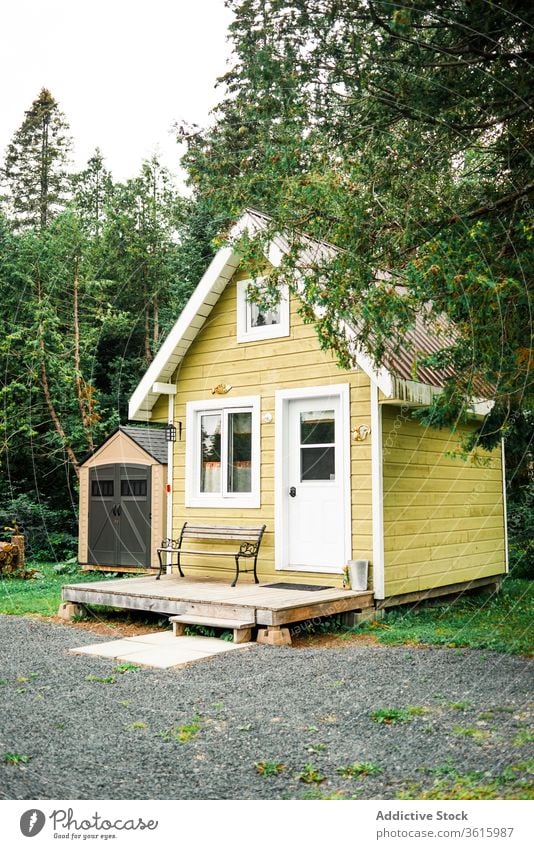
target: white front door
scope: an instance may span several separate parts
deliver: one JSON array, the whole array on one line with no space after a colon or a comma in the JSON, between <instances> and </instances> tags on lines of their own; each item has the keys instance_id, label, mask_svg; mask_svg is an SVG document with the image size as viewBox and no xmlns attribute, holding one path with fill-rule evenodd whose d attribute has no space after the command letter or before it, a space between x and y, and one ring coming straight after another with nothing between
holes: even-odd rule
<instances>
[{"instance_id":1,"label":"white front door","mask_svg":"<svg viewBox=\"0 0 534 849\"><path fill-rule=\"evenodd\" d=\"M347 491L346 438L344 431L348 426L344 412L343 397L338 393L327 394L324 390L316 397L301 397L287 398L282 408L284 420L283 435L285 444L282 456L285 468L282 478L281 492L277 494L282 501L282 534L283 538L280 568L333 572L340 572L347 559L347 522L346 499L350 496Z\"/></svg>"}]
</instances>

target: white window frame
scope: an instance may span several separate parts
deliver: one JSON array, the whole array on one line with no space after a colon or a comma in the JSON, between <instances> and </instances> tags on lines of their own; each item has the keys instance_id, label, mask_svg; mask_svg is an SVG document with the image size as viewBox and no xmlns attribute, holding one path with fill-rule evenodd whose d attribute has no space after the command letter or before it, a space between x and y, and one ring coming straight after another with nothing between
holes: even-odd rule
<instances>
[{"instance_id":1,"label":"white window frame","mask_svg":"<svg viewBox=\"0 0 534 849\"><path fill-rule=\"evenodd\" d=\"M281 287L279 307L280 311L280 323L258 327L250 327L250 317L251 303L247 298L247 291L249 286L261 286L264 277L256 280L250 279L237 281L237 343L285 337L289 336L290 332L289 292L287 286Z\"/></svg>"},{"instance_id":2,"label":"white window frame","mask_svg":"<svg viewBox=\"0 0 534 849\"><path fill-rule=\"evenodd\" d=\"M185 507L234 508L260 508L260 396L247 396L247 397L187 402L186 407L186 456ZM252 413L251 466L251 493L236 493L224 492L225 486L227 462L227 447L225 439L221 439L221 493L204 493L200 491L200 415L207 413L250 412Z\"/></svg>"}]
</instances>

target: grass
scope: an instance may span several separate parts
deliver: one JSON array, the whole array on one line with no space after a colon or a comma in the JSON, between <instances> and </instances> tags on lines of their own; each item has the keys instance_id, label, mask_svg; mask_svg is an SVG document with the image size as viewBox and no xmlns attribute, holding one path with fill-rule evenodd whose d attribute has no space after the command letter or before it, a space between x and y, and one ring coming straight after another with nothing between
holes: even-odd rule
<instances>
[{"instance_id":1,"label":"grass","mask_svg":"<svg viewBox=\"0 0 534 849\"><path fill-rule=\"evenodd\" d=\"M39 572L34 578L28 579L0 577L0 613L11 615L37 614L47 616L56 616L61 600L61 590L64 584L84 581L85 582L104 580L107 576L103 573L82 572L74 565L70 568L58 572L57 568L63 564L49 563L27 564Z\"/></svg>"},{"instance_id":2,"label":"grass","mask_svg":"<svg viewBox=\"0 0 534 849\"><path fill-rule=\"evenodd\" d=\"M254 765L257 773L265 778L278 775L287 768L285 764L263 760L255 763Z\"/></svg>"},{"instance_id":3,"label":"grass","mask_svg":"<svg viewBox=\"0 0 534 849\"><path fill-rule=\"evenodd\" d=\"M380 724L390 725L402 722L410 721L416 716L422 715L428 712L428 708L417 706L411 706L404 708L384 708L373 711L370 715L372 720Z\"/></svg>"},{"instance_id":4,"label":"grass","mask_svg":"<svg viewBox=\"0 0 534 849\"><path fill-rule=\"evenodd\" d=\"M531 780L533 766L532 762L521 762L507 767L498 776L489 778L480 772L473 771L462 774L453 769L444 769L445 775L436 779L430 788L425 788L422 783L414 782L408 784L396 794L396 799L427 799L431 800L444 799L470 800L513 799L521 799L525 800L534 798L534 788Z\"/></svg>"},{"instance_id":5,"label":"grass","mask_svg":"<svg viewBox=\"0 0 534 849\"><path fill-rule=\"evenodd\" d=\"M341 767L336 770L338 774L345 778L357 778L372 775L377 775L382 772L382 768L377 764L373 762L364 763L358 762L347 766Z\"/></svg>"},{"instance_id":6,"label":"grass","mask_svg":"<svg viewBox=\"0 0 534 849\"><path fill-rule=\"evenodd\" d=\"M311 764L307 762L304 766L302 771L296 775L296 778L306 784L319 784L326 780L326 776L320 773L320 771Z\"/></svg>"},{"instance_id":7,"label":"grass","mask_svg":"<svg viewBox=\"0 0 534 849\"><path fill-rule=\"evenodd\" d=\"M502 592L489 596L466 594L449 601L429 602L388 612L385 620L375 623L365 624L351 630L357 633L372 633L381 643L393 645L409 644L414 645L438 645L450 647L465 647L491 650L511 654L532 654L534 650L534 629L532 616L534 605L534 581L505 579Z\"/></svg>"},{"instance_id":8,"label":"grass","mask_svg":"<svg viewBox=\"0 0 534 849\"><path fill-rule=\"evenodd\" d=\"M17 766L27 763L30 760L31 756L12 752L8 752L4 754L3 759L5 763L10 765Z\"/></svg>"},{"instance_id":9,"label":"grass","mask_svg":"<svg viewBox=\"0 0 534 849\"><path fill-rule=\"evenodd\" d=\"M165 740L183 743L189 742L197 736L201 729L202 718L198 715L195 715L190 722L185 724L174 726L164 732L157 733L156 736L161 737Z\"/></svg>"}]
</instances>

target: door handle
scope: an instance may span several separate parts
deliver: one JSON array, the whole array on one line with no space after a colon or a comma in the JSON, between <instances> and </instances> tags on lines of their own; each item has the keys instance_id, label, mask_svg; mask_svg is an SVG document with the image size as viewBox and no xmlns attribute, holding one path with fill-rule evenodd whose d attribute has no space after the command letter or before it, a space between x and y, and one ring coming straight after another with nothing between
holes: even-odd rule
<instances>
[{"instance_id":1,"label":"door handle","mask_svg":"<svg viewBox=\"0 0 534 849\"><path fill-rule=\"evenodd\" d=\"M116 516L116 505L113 505L112 509L111 511L113 516Z\"/></svg>"},{"instance_id":2,"label":"door handle","mask_svg":"<svg viewBox=\"0 0 534 849\"><path fill-rule=\"evenodd\" d=\"M289 489L289 495L294 498L296 495L296 487L292 486Z\"/></svg>"},{"instance_id":3,"label":"door handle","mask_svg":"<svg viewBox=\"0 0 534 849\"><path fill-rule=\"evenodd\" d=\"M119 505L116 510L116 514L117 516L121 516L121 511L122 513L121 506Z\"/></svg>"}]
</instances>

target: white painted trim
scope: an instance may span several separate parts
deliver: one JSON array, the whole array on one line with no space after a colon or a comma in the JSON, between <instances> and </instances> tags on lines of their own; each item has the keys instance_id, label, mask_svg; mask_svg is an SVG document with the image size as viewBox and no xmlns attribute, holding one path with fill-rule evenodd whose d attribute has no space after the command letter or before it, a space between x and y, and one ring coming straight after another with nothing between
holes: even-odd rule
<instances>
[{"instance_id":1,"label":"white painted trim","mask_svg":"<svg viewBox=\"0 0 534 849\"><path fill-rule=\"evenodd\" d=\"M504 539L505 551L505 570L507 575L509 572L509 558L508 535L507 519L508 515L507 504L506 469L505 456L505 444L504 437L501 441L501 458L502 478L503 500Z\"/></svg>"},{"instance_id":2,"label":"white painted trim","mask_svg":"<svg viewBox=\"0 0 534 849\"><path fill-rule=\"evenodd\" d=\"M350 384L331 384L325 385L284 389L275 392L275 569L284 571L328 573L341 574L341 569L309 566L292 567L287 564L288 537L285 516L285 493L289 485L287 456L288 452L288 407L291 400L326 397L331 395L338 396L340 400L340 416L342 431L340 442L342 457L344 504L344 537L345 561L351 560L352 548L352 501L351 478L350 427Z\"/></svg>"},{"instance_id":3,"label":"white painted trim","mask_svg":"<svg viewBox=\"0 0 534 849\"><path fill-rule=\"evenodd\" d=\"M383 460L382 437L382 412L378 397L379 387L375 382L371 381L371 450L372 472L372 497L373 565L373 591L376 599L384 599L385 595L384 552L383 488Z\"/></svg>"},{"instance_id":4,"label":"white painted trim","mask_svg":"<svg viewBox=\"0 0 534 849\"><path fill-rule=\"evenodd\" d=\"M262 278L258 278L257 282L250 279L237 281L237 342L240 343L257 341L277 338L288 337L290 332L289 292L287 286L283 287L280 294L279 308L280 312L280 320L278 324L268 325L253 328L249 328L249 312L250 304L246 297L248 285L261 283Z\"/></svg>"},{"instance_id":5,"label":"white painted trim","mask_svg":"<svg viewBox=\"0 0 534 849\"><path fill-rule=\"evenodd\" d=\"M173 538L173 467L175 442L167 442L167 480L166 505L166 527L165 536ZM174 425L174 393L169 392L168 397L168 423ZM171 565L172 561L172 554L167 553L166 560L166 573L171 575L172 569Z\"/></svg>"},{"instance_id":6,"label":"white painted trim","mask_svg":"<svg viewBox=\"0 0 534 849\"><path fill-rule=\"evenodd\" d=\"M175 384L164 383L160 382L153 383L152 391L156 394L176 395L177 388Z\"/></svg>"},{"instance_id":7,"label":"white painted trim","mask_svg":"<svg viewBox=\"0 0 534 849\"><path fill-rule=\"evenodd\" d=\"M261 504L261 464L260 448L261 444L260 423L260 410L261 402L260 395L212 400L186 402L186 445L185 506L215 509L252 509L259 508ZM246 408L252 411L252 424L251 493L216 495L212 493L198 493L197 488L197 470L200 466L197 425L198 415L205 411L225 411L232 410L241 411ZM224 456L224 445L221 452Z\"/></svg>"}]
</instances>

